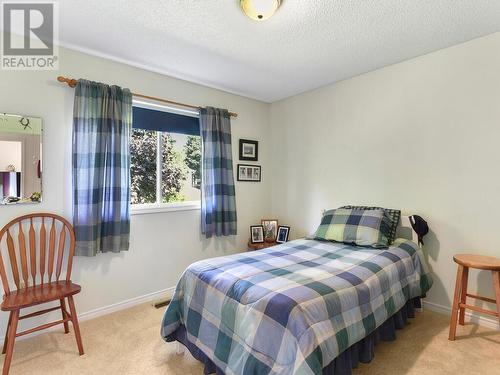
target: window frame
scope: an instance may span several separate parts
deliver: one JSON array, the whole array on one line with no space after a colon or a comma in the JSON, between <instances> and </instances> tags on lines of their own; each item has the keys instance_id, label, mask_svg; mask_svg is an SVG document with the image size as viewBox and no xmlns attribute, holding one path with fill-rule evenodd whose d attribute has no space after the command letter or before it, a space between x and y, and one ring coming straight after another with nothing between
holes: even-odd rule
<instances>
[{"instance_id":1,"label":"window frame","mask_svg":"<svg viewBox=\"0 0 500 375\"><path fill-rule=\"evenodd\" d=\"M161 192L162 166L162 154L163 146L161 140L161 131L156 131L157 135L156 174L156 203L142 203L134 204L130 203L130 211L131 215L155 214L156 213L181 211L200 210L201 208L201 188L200 191L200 199L195 201L188 201L164 203L161 202L162 195ZM147 100L134 98L132 102L132 106L148 109L173 113L199 118L199 114L197 111L160 104Z\"/></svg>"}]
</instances>

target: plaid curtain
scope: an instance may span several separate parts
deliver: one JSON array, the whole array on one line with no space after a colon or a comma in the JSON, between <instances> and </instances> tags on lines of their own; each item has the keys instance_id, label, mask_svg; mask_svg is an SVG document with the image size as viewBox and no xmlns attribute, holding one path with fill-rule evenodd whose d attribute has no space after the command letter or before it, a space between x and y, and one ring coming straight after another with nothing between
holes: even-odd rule
<instances>
[{"instance_id":1,"label":"plaid curtain","mask_svg":"<svg viewBox=\"0 0 500 375\"><path fill-rule=\"evenodd\" d=\"M76 255L93 256L100 252L117 252L129 249L130 214L129 210L130 194L130 165L129 142L132 123L132 96L129 90L94 82L79 80L75 91L73 129L73 221L76 237Z\"/></svg>"},{"instance_id":2,"label":"plaid curtain","mask_svg":"<svg viewBox=\"0 0 500 375\"><path fill-rule=\"evenodd\" d=\"M208 107L200 109L200 128L202 139L203 156L202 160L202 176L201 231L206 237L235 235L237 231L237 222L232 157L230 116L227 110Z\"/></svg>"}]
</instances>

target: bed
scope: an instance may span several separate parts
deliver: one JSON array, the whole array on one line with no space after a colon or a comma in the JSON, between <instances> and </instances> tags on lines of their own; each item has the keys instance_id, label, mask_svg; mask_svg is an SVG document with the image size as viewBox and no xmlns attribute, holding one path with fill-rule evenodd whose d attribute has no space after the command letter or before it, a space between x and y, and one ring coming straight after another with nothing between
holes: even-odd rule
<instances>
[{"instance_id":1,"label":"bed","mask_svg":"<svg viewBox=\"0 0 500 375\"><path fill-rule=\"evenodd\" d=\"M167 341L178 341L185 345L196 358L205 364L205 373L246 374L348 374L358 361L368 362L373 356L373 346L380 337L394 338L394 329L403 326L407 317L412 315L413 307L432 285L432 279L420 248L414 241L399 238L387 249L375 249L308 239L300 239L259 251L214 258L194 263L186 269L177 286L173 298L164 315L160 334Z\"/></svg>"}]
</instances>

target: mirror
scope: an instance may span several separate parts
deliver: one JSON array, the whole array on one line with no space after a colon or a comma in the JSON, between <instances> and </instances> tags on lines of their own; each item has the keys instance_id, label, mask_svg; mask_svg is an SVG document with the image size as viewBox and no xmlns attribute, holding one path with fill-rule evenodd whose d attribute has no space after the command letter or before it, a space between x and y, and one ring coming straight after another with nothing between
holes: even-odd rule
<instances>
[{"instance_id":1,"label":"mirror","mask_svg":"<svg viewBox=\"0 0 500 375\"><path fill-rule=\"evenodd\" d=\"M42 119L35 117L0 113L0 205L4 205L30 203L41 203L42 195Z\"/></svg>"}]
</instances>

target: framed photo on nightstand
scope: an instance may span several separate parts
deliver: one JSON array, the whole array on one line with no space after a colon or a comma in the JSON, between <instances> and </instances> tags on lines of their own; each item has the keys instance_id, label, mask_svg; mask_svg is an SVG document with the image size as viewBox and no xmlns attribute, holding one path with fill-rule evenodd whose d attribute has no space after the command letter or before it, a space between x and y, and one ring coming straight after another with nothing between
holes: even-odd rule
<instances>
[{"instance_id":1,"label":"framed photo on nightstand","mask_svg":"<svg viewBox=\"0 0 500 375\"><path fill-rule=\"evenodd\" d=\"M278 224L278 220L274 219L263 219L262 218L261 223L264 229L264 235L265 239L267 242L271 242L275 241L277 234Z\"/></svg>"},{"instance_id":2,"label":"framed photo on nightstand","mask_svg":"<svg viewBox=\"0 0 500 375\"><path fill-rule=\"evenodd\" d=\"M276 242L279 243L284 243L288 241L289 235L290 227L286 226L279 226L277 231Z\"/></svg>"},{"instance_id":3,"label":"framed photo on nightstand","mask_svg":"<svg viewBox=\"0 0 500 375\"><path fill-rule=\"evenodd\" d=\"M250 226L250 234L251 242L252 244L259 243L264 243L264 229L262 225L256 225L254 226Z\"/></svg>"}]
</instances>

